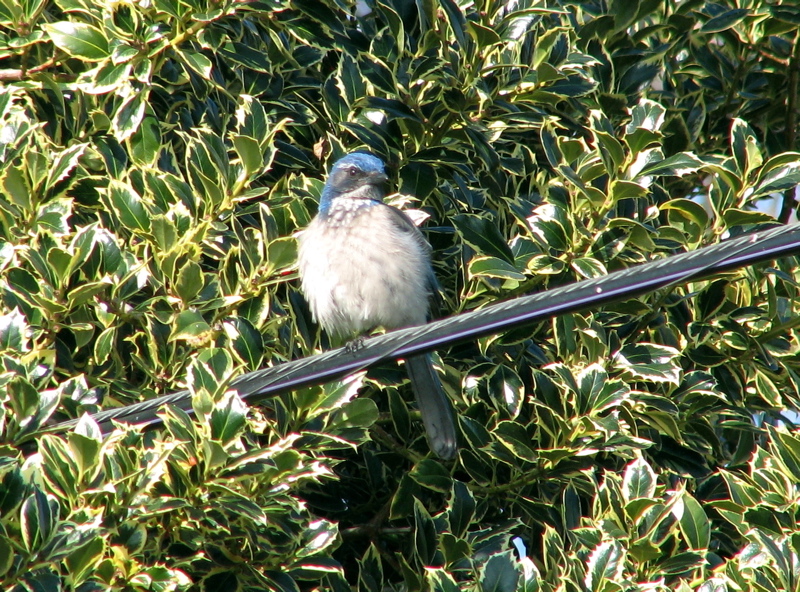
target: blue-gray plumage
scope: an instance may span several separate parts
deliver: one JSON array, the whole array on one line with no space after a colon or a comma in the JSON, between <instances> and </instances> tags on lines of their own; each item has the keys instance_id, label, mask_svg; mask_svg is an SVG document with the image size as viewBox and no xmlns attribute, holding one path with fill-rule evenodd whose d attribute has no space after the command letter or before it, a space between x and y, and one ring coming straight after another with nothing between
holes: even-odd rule
<instances>
[{"instance_id":1,"label":"blue-gray plumage","mask_svg":"<svg viewBox=\"0 0 800 592\"><path fill-rule=\"evenodd\" d=\"M318 213L300 237L298 262L302 289L316 321L330 334L342 337L351 337L381 326L388 330L422 324L427 322L430 296L438 289L430 260L430 247L418 229L402 211L383 203L384 185L387 179L382 161L371 154L353 152L337 161L332 167L322 193ZM456 430L452 407L435 372L429 354L407 358L406 366L432 449L442 458L453 458L457 450Z\"/></svg>"}]
</instances>

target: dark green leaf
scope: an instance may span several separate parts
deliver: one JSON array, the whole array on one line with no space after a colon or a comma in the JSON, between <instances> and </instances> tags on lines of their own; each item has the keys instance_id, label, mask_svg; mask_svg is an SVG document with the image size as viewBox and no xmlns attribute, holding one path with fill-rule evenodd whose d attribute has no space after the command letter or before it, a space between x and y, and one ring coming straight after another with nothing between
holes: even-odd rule
<instances>
[{"instance_id":1,"label":"dark green leaf","mask_svg":"<svg viewBox=\"0 0 800 592\"><path fill-rule=\"evenodd\" d=\"M481 590L488 592L516 592L520 574L519 567L513 559L511 550L503 553L493 555L487 560L482 569L480 575L480 580Z\"/></svg>"},{"instance_id":2,"label":"dark green leaf","mask_svg":"<svg viewBox=\"0 0 800 592\"><path fill-rule=\"evenodd\" d=\"M732 27L750 14L750 10L745 8L736 8L715 16L706 22L700 29L700 33L714 33L726 30Z\"/></svg>"},{"instance_id":3,"label":"dark green leaf","mask_svg":"<svg viewBox=\"0 0 800 592\"><path fill-rule=\"evenodd\" d=\"M434 563L435 555L437 551L437 542L435 525L430 515L418 499L414 499L414 553L423 565L429 565Z\"/></svg>"},{"instance_id":4,"label":"dark green leaf","mask_svg":"<svg viewBox=\"0 0 800 592\"><path fill-rule=\"evenodd\" d=\"M239 435L246 424L246 418L247 408L238 396L229 396L224 406L215 408L212 412L209 422L211 430L211 437L225 444L231 441Z\"/></svg>"},{"instance_id":5,"label":"dark green leaf","mask_svg":"<svg viewBox=\"0 0 800 592\"><path fill-rule=\"evenodd\" d=\"M457 230L465 242L474 248L480 253L502 259L513 266L514 260L513 254L495 224L487 218L469 214L460 214L453 217Z\"/></svg>"},{"instance_id":6,"label":"dark green leaf","mask_svg":"<svg viewBox=\"0 0 800 592\"><path fill-rule=\"evenodd\" d=\"M403 167L400 171L400 176L401 184L399 188L399 192L417 197L419 200L423 200L431 194L437 185L437 177L435 169L428 164L416 162L410 162Z\"/></svg>"},{"instance_id":7,"label":"dark green leaf","mask_svg":"<svg viewBox=\"0 0 800 592\"><path fill-rule=\"evenodd\" d=\"M464 483L456 480L452 480L452 491L451 496L452 500L448 517L448 522L452 533L460 537L465 535L473 520L476 508L476 503L474 498Z\"/></svg>"},{"instance_id":8,"label":"dark green leaf","mask_svg":"<svg viewBox=\"0 0 800 592\"><path fill-rule=\"evenodd\" d=\"M408 106L397 100L385 99L374 97L368 97L367 102L368 107L386 112L390 119L400 118L401 119L409 119L418 122L422 122L418 115L411 110Z\"/></svg>"},{"instance_id":9,"label":"dark green leaf","mask_svg":"<svg viewBox=\"0 0 800 592\"><path fill-rule=\"evenodd\" d=\"M457 4L452 0L440 0L440 4L448 20L449 24L458 44L461 48L465 48L467 40L466 25L466 19Z\"/></svg>"},{"instance_id":10,"label":"dark green leaf","mask_svg":"<svg viewBox=\"0 0 800 592\"><path fill-rule=\"evenodd\" d=\"M384 587L384 579L382 565L380 559L380 555L374 544L371 544L367 551L359 562L359 589L371 592L382 592Z\"/></svg>"},{"instance_id":11,"label":"dark green leaf","mask_svg":"<svg viewBox=\"0 0 800 592\"><path fill-rule=\"evenodd\" d=\"M425 459L417 463L409 475L420 485L427 488L444 493L449 492L453 486L452 480L448 470L437 461L430 459Z\"/></svg>"}]
</instances>

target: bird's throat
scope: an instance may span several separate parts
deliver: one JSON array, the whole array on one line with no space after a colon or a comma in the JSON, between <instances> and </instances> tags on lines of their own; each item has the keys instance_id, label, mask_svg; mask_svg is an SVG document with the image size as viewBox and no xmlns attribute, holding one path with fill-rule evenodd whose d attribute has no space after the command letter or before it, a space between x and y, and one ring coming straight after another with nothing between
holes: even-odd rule
<instances>
[{"instance_id":1,"label":"bird's throat","mask_svg":"<svg viewBox=\"0 0 800 592\"><path fill-rule=\"evenodd\" d=\"M349 224L357 217L368 209L379 205L383 202L379 200L364 198L341 197L333 200L326 212L320 214L329 225L338 226L344 226Z\"/></svg>"}]
</instances>

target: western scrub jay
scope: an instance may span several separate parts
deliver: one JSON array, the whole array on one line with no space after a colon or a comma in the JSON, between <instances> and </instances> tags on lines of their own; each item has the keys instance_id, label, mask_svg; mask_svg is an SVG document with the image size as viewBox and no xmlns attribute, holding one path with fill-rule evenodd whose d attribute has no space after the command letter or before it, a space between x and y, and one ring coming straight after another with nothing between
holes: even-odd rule
<instances>
[{"instance_id":1,"label":"western scrub jay","mask_svg":"<svg viewBox=\"0 0 800 592\"><path fill-rule=\"evenodd\" d=\"M422 324L428 320L429 298L438 288L430 260L431 248L421 233L405 213L384 203L384 184L388 180L382 160L367 153L353 152L338 160L332 167L321 195L318 213L299 238L298 264L302 290L316 321L330 334L341 337L352 337L380 326L388 330ZM457 451L456 427L451 404L433 367L430 354L410 356L406 361L407 370L432 450L443 459L452 459Z\"/></svg>"}]
</instances>

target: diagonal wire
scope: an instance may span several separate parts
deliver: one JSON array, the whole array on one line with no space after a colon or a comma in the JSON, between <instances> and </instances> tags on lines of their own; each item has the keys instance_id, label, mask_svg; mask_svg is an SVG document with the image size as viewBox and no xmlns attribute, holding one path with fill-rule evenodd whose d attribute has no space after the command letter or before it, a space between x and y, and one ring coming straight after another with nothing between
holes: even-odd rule
<instances>
[{"instance_id":1,"label":"diagonal wire","mask_svg":"<svg viewBox=\"0 0 800 592\"><path fill-rule=\"evenodd\" d=\"M611 273L603 277L586 280L487 306L481 309L367 339L356 352L343 348L247 373L232 381L231 386L251 404L286 391L334 380L386 360L412 355L548 319L560 315L597 307L605 303L627 299L662 288L793 254L800 254L800 223L750 234L696 250ZM92 416L104 431L111 429L114 421L152 426L162 421L155 413L164 406L173 405L191 413L191 394L184 390L125 407L98 412ZM48 432L64 431L74 426L76 419L43 429Z\"/></svg>"}]
</instances>

